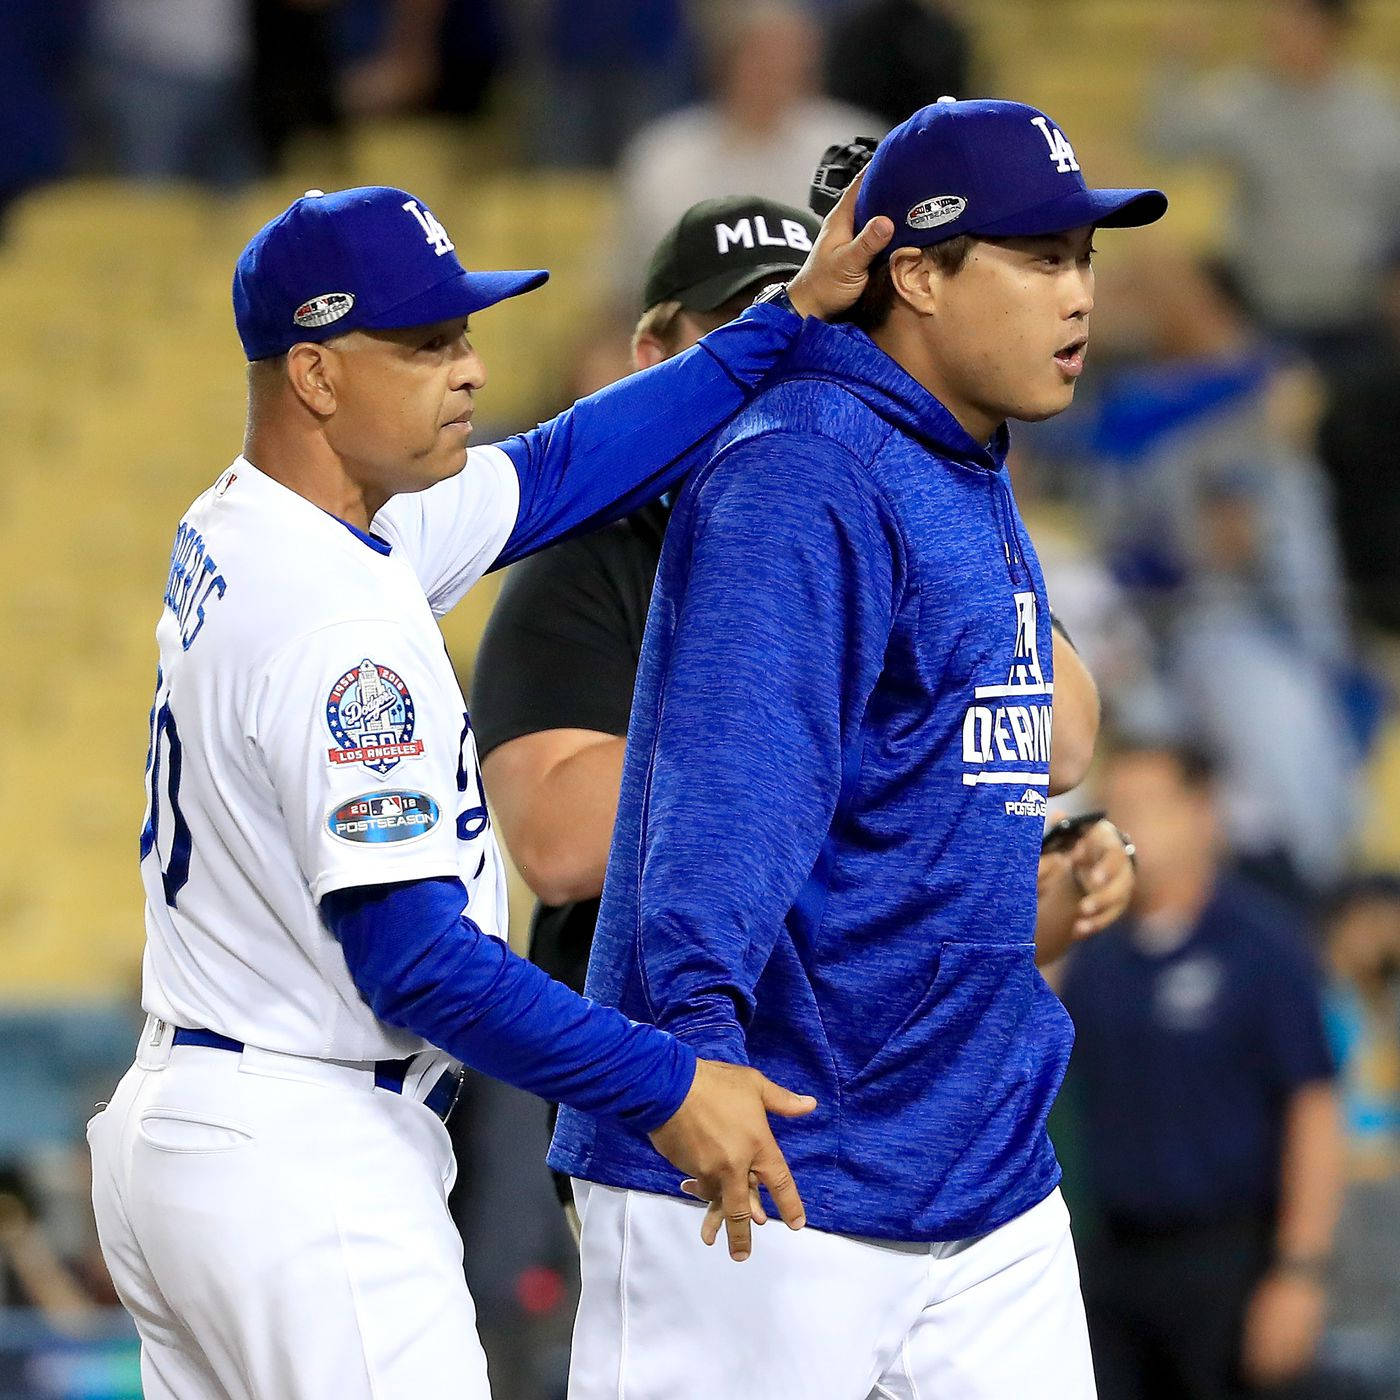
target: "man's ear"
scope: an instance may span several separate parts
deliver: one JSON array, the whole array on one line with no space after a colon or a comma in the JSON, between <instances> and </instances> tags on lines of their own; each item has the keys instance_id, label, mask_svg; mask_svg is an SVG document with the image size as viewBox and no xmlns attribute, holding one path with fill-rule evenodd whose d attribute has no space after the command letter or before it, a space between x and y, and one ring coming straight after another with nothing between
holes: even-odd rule
<instances>
[{"instance_id":1,"label":"man's ear","mask_svg":"<svg viewBox=\"0 0 1400 1400\"><path fill-rule=\"evenodd\" d=\"M635 367L639 370L649 368L669 358L669 350L653 333L644 332L637 336L633 349L633 359Z\"/></svg>"},{"instance_id":2,"label":"man's ear","mask_svg":"<svg viewBox=\"0 0 1400 1400\"><path fill-rule=\"evenodd\" d=\"M327 417L334 413L337 403L333 360L337 352L324 345L308 342L301 342L291 348L287 355L286 372L293 391L308 409L319 417Z\"/></svg>"},{"instance_id":3,"label":"man's ear","mask_svg":"<svg viewBox=\"0 0 1400 1400\"><path fill-rule=\"evenodd\" d=\"M898 248L891 254L889 270L892 284L897 295L919 315L930 315L936 308L938 297L938 271L932 259L925 257L921 249L913 247Z\"/></svg>"}]
</instances>

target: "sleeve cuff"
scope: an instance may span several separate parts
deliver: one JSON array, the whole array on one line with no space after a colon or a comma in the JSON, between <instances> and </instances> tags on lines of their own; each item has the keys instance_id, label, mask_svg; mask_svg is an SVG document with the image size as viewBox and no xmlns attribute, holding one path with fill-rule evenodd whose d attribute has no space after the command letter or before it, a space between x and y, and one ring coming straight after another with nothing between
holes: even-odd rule
<instances>
[{"instance_id":1,"label":"sleeve cuff","mask_svg":"<svg viewBox=\"0 0 1400 1400\"><path fill-rule=\"evenodd\" d=\"M716 1018L712 1014L667 1024L666 1029L698 1056L737 1065L748 1066L749 1061L744 1033L738 1023L731 1018Z\"/></svg>"},{"instance_id":2,"label":"sleeve cuff","mask_svg":"<svg viewBox=\"0 0 1400 1400\"><path fill-rule=\"evenodd\" d=\"M693 1084L697 1067L698 1056L689 1046L673 1040L674 1054L671 1081L663 1095L658 1096L654 1113L632 1119L632 1125L647 1135L662 1126L680 1109Z\"/></svg>"}]
</instances>

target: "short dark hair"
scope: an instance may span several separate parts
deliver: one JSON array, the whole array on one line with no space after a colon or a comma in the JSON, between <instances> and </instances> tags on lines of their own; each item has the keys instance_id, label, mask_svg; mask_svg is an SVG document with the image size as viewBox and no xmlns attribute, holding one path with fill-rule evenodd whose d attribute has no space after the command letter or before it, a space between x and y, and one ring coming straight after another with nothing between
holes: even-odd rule
<instances>
[{"instance_id":1,"label":"short dark hair","mask_svg":"<svg viewBox=\"0 0 1400 1400\"><path fill-rule=\"evenodd\" d=\"M1400 903L1400 872L1374 871L1346 876L1328 892L1323 905L1324 918L1334 919L1358 904L1374 902Z\"/></svg>"},{"instance_id":2,"label":"short dark hair","mask_svg":"<svg viewBox=\"0 0 1400 1400\"><path fill-rule=\"evenodd\" d=\"M889 258L884 258L870 271L866 286L857 302L839 318L867 332L878 329L886 323L897 295L890 272ZM974 239L972 235L964 234L921 249L923 257L931 261L946 275L954 275L962 268L971 250Z\"/></svg>"},{"instance_id":3,"label":"short dark hair","mask_svg":"<svg viewBox=\"0 0 1400 1400\"><path fill-rule=\"evenodd\" d=\"M1104 747L1109 760L1132 756L1164 756L1174 763L1186 788L1197 791L1212 787L1219 774L1220 766L1215 755L1203 745L1188 739L1147 734L1119 733L1107 737Z\"/></svg>"},{"instance_id":4,"label":"short dark hair","mask_svg":"<svg viewBox=\"0 0 1400 1400\"><path fill-rule=\"evenodd\" d=\"M1355 8L1353 0L1306 0L1312 7L1327 18L1340 25L1349 24L1355 16Z\"/></svg>"}]
</instances>

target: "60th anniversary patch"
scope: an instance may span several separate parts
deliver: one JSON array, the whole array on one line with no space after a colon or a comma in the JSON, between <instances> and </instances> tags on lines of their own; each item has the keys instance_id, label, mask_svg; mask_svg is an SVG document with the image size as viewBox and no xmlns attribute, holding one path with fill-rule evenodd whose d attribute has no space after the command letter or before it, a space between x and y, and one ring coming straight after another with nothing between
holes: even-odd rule
<instances>
[{"instance_id":1,"label":"60th anniversary patch","mask_svg":"<svg viewBox=\"0 0 1400 1400\"><path fill-rule=\"evenodd\" d=\"M432 797L420 791L395 791L365 794L347 801L329 815L326 826L332 835L344 841L363 844L378 844L409 841L425 834L439 821L439 809Z\"/></svg>"},{"instance_id":2,"label":"60th anniversary patch","mask_svg":"<svg viewBox=\"0 0 1400 1400\"><path fill-rule=\"evenodd\" d=\"M330 732L339 747L327 751L331 764L363 763L372 772L386 774L404 758L422 755L424 743L413 738L416 721L414 700L404 680L392 669L365 658L355 667L339 676L327 697L326 718Z\"/></svg>"}]
</instances>

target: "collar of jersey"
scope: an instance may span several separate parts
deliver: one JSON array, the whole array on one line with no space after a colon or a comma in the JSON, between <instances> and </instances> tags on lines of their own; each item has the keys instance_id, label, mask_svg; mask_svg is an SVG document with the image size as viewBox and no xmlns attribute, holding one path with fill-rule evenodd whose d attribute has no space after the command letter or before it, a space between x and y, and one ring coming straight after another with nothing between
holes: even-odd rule
<instances>
[{"instance_id":1,"label":"collar of jersey","mask_svg":"<svg viewBox=\"0 0 1400 1400\"><path fill-rule=\"evenodd\" d=\"M387 540L361 530L292 490L261 471L256 465L240 454L233 464L235 470L245 470L251 473L253 478L311 507L343 527L373 551L386 557L392 554L392 546Z\"/></svg>"},{"instance_id":2,"label":"collar of jersey","mask_svg":"<svg viewBox=\"0 0 1400 1400\"><path fill-rule=\"evenodd\" d=\"M363 531L346 521L328 512L324 512L358 539L374 551L388 557L392 551L392 547L389 542L375 535Z\"/></svg>"}]
</instances>

